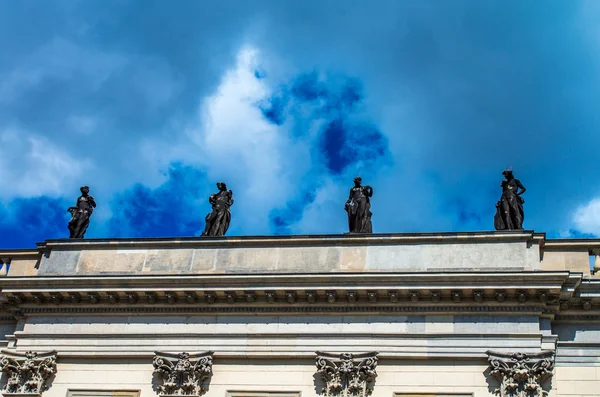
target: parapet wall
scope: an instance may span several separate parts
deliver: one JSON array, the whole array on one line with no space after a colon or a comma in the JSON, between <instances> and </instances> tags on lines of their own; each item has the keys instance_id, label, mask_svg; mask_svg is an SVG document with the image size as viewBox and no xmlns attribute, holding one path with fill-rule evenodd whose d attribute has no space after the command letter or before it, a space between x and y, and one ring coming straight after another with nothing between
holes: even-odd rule
<instances>
[{"instance_id":1,"label":"parapet wall","mask_svg":"<svg viewBox=\"0 0 600 397\"><path fill-rule=\"evenodd\" d=\"M246 273L312 273L335 272L413 272L481 270L536 270L540 268L540 248L544 236L530 232L504 233L479 233L356 235L290 236L257 237L149 239L81 240L49 240L39 245L41 254L37 266L37 275L163 274ZM26 275L27 271L16 270L14 274ZM10 269L20 265L14 260ZM32 272L30 260L28 264L28 272Z\"/></svg>"},{"instance_id":2,"label":"parapet wall","mask_svg":"<svg viewBox=\"0 0 600 397\"><path fill-rule=\"evenodd\" d=\"M285 236L253 236L216 238L194 237L190 238L49 240L38 244L38 250L0 250L0 259L10 263L10 271L1 270L7 276L86 275L189 274L309 273L370 272L525 271L545 270L550 271L565 270L589 274L590 245L595 241L545 240L544 234L530 231L510 232L481 232L457 233Z\"/></svg>"}]
</instances>

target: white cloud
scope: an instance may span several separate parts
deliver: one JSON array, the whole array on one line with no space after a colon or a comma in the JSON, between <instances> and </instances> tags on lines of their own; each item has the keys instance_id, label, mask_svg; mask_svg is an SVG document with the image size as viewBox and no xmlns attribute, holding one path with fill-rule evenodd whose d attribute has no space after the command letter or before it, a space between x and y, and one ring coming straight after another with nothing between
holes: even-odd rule
<instances>
[{"instance_id":1,"label":"white cloud","mask_svg":"<svg viewBox=\"0 0 600 397\"><path fill-rule=\"evenodd\" d=\"M0 179L3 185L9 187L8 189L0 189L0 197L7 198L16 196L27 197L42 195L58 196L64 193L66 188L76 184L76 180L90 168L91 162L85 159L77 159L44 137L26 131L14 129L7 129L0 133L0 146L3 154L0 166Z\"/></svg>"},{"instance_id":2,"label":"white cloud","mask_svg":"<svg viewBox=\"0 0 600 397\"><path fill-rule=\"evenodd\" d=\"M600 236L600 196L579 207L575 212L573 216L573 221L575 225L575 229L584 233L589 233Z\"/></svg>"},{"instance_id":3,"label":"white cloud","mask_svg":"<svg viewBox=\"0 0 600 397\"><path fill-rule=\"evenodd\" d=\"M226 182L236 198L235 210L237 218L246 233L250 233L268 230L269 212L273 209L284 205L295 194L294 185L310 166L308 146L305 142L293 142L287 127L277 126L267 121L256 103L269 97L273 91L265 79L258 79L254 74L260 62L260 54L257 49L247 46L239 51L236 64L233 68L225 73L215 93L207 97L202 101L197 122L186 130L187 137L193 144L188 141L183 143L187 148L187 160L200 165L207 172L208 178L215 181L222 180ZM186 149L179 148L180 155Z\"/></svg>"}]
</instances>

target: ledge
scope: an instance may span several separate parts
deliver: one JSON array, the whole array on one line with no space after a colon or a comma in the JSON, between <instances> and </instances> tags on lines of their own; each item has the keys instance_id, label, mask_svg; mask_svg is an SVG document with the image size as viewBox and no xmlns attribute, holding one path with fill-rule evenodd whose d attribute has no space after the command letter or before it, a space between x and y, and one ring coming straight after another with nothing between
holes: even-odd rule
<instances>
[{"instance_id":1,"label":"ledge","mask_svg":"<svg viewBox=\"0 0 600 397\"><path fill-rule=\"evenodd\" d=\"M255 245L284 246L316 246L336 244L358 245L385 244L393 244L461 242L528 241L528 240L543 241L546 234L527 230L522 231L489 231L467 232L415 233L344 234L308 235L245 236L215 237L177 237L143 238L84 239L50 239L43 242L37 243L38 250L60 247L97 249L101 248L162 247L218 247ZM0 249L0 255L4 252Z\"/></svg>"}]
</instances>

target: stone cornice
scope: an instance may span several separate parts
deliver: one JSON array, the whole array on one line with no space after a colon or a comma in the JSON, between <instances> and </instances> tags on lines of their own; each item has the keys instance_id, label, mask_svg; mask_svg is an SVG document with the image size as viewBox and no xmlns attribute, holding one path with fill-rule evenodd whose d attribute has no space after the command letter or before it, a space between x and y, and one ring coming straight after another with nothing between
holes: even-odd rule
<instances>
[{"instance_id":1,"label":"stone cornice","mask_svg":"<svg viewBox=\"0 0 600 397\"><path fill-rule=\"evenodd\" d=\"M422 313L447 312L519 312L554 313L572 297L573 286L582 276L565 272L526 272L512 273L471 272L467 273L353 273L286 275L277 274L247 275L160 276L34 277L14 277L9 282L0 281L3 287L0 297L9 311L18 314L51 313L172 313L283 312L369 312L376 311ZM588 310L599 304L590 300Z\"/></svg>"},{"instance_id":2,"label":"stone cornice","mask_svg":"<svg viewBox=\"0 0 600 397\"><path fill-rule=\"evenodd\" d=\"M128 275L86 276L56 276L12 277L0 280L0 287L3 292L40 290L57 291L71 288L98 289L116 287L134 288L138 287L169 288L182 288L203 286L199 290L218 287L234 289L238 286L261 289L272 287L314 288L324 284L328 287L337 285L342 286L355 285L361 289L376 288L418 288L422 286L434 286L442 289L465 288L540 288L560 291L567 280L576 279L581 280L582 275L578 273L573 274L567 271L497 271L441 272L373 272L316 273L294 274L288 273L266 274L247 273L243 274L163 275L137 275L133 277Z\"/></svg>"},{"instance_id":3,"label":"stone cornice","mask_svg":"<svg viewBox=\"0 0 600 397\"><path fill-rule=\"evenodd\" d=\"M581 275L567 272L526 272L512 273L471 272L466 273L350 273L286 275L239 275L139 276L135 277L117 276L75 277L14 277L8 282L0 279L0 298L5 302L5 308L15 316L40 313L71 313L75 314L112 313L225 313L248 312L267 313L354 312L358 313L377 312L436 313L459 312L506 312L552 314L566 310L598 310L600 301L573 297L574 286L581 280Z\"/></svg>"},{"instance_id":4,"label":"stone cornice","mask_svg":"<svg viewBox=\"0 0 600 397\"><path fill-rule=\"evenodd\" d=\"M114 248L181 247L224 247L233 246L237 247L266 245L273 246L319 246L335 244L344 245L373 245L384 244L429 243L471 242L528 241L542 243L545 238L545 233L537 233L525 229L524 231L494 231L460 232L422 233L356 234L300 235L254 236L208 237L135 238L101 239L52 239L37 243L38 249L42 251L57 248L82 249Z\"/></svg>"}]
</instances>

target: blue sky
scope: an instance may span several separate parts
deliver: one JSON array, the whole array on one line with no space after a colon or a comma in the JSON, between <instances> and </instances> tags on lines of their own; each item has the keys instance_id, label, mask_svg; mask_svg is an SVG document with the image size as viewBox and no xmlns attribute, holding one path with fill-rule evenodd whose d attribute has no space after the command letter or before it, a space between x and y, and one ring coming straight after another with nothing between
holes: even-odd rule
<instances>
[{"instance_id":1,"label":"blue sky","mask_svg":"<svg viewBox=\"0 0 600 397\"><path fill-rule=\"evenodd\" d=\"M86 236L90 238L200 235L210 208L207 199L222 179L235 194L229 235L342 233L348 227L343 206L355 175L374 188L372 203L374 232L415 232L491 230L502 170L511 167L527 189L524 226L557 237L600 236L600 115L597 104L600 93L600 1L483 1L237 1L36 1L0 2L0 185L0 248L29 247L44 239L67 237L68 207L74 204L81 185L88 185L98 204Z\"/></svg>"}]
</instances>

